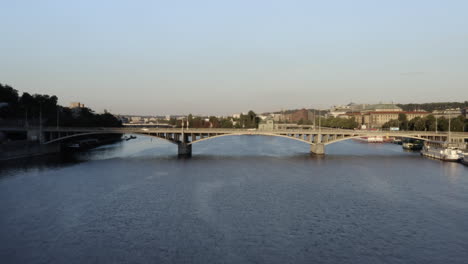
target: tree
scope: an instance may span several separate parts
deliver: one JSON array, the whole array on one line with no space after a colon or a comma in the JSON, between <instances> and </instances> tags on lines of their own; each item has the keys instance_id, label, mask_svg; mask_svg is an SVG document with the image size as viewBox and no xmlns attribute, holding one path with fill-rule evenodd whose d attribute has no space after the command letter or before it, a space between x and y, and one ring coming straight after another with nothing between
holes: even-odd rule
<instances>
[{"instance_id":1,"label":"tree","mask_svg":"<svg viewBox=\"0 0 468 264\"><path fill-rule=\"evenodd\" d=\"M435 131L436 129L436 120L434 116L433 115L429 115L425 117L425 123L427 124L425 124L427 131Z\"/></svg>"},{"instance_id":2,"label":"tree","mask_svg":"<svg viewBox=\"0 0 468 264\"><path fill-rule=\"evenodd\" d=\"M462 132L464 129L465 118L461 115L455 118L451 119L451 131Z\"/></svg>"},{"instance_id":3,"label":"tree","mask_svg":"<svg viewBox=\"0 0 468 264\"><path fill-rule=\"evenodd\" d=\"M407 115L403 113L400 113L398 116L398 120L401 122L409 121L408 120Z\"/></svg>"},{"instance_id":4,"label":"tree","mask_svg":"<svg viewBox=\"0 0 468 264\"><path fill-rule=\"evenodd\" d=\"M382 128L387 128L387 129L391 127L399 127L400 125L400 121L395 119L394 119L392 120L391 120L382 125Z\"/></svg>"},{"instance_id":5,"label":"tree","mask_svg":"<svg viewBox=\"0 0 468 264\"><path fill-rule=\"evenodd\" d=\"M419 117L413 119L413 120L415 119L414 126L414 130L419 131L425 131L426 129L426 123L424 119Z\"/></svg>"},{"instance_id":6,"label":"tree","mask_svg":"<svg viewBox=\"0 0 468 264\"><path fill-rule=\"evenodd\" d=\"M468 101L463 101L465 102L447 102L433 103L413 104L415 103L409 104L398 104L397 106L401 107L404 111L424 110L427 111L432 112L435 110L455 109L459 108L460 109L467 107L468 107Z\"/></svg>"},{"instance_id":7,"label":"tree","mask_svg":"<svg viewBox=\"0 0 468 264\"><path fill-rule=\"evenodd\" d=\"M18 91L14 89L8 85L4 85L0 84L0 102L4 102L10 104L17 104L18 102Z\"/></svg>"},{"instance_id":8,"label":"tree","mask_svg":"<svg viewBox=\"0 0 468 264\"><path fill-rule=\"evenodd\" d=\"M221 122L221 128L233 128L233 124L231 120L230 119L226 119L222 118L220 122Z\"/></svg>"},{"instance_id":9,"label":"tree","mask_svg":"<svg viewBox=\"0 0 468 264\"><path fill-rule=\"evenodd\" d=\"M219 122L218 118L214 116L210 116L209 118L210 126L213 128L219 128L220 125Z\"/></svg>"},{"instance_id":10,"label":"tree","mask_svg":"<svg viewBox=\"0 0 468 264\"><path fill-rule=\"evenodd\" d=\"M448 120L444 117L440 117L439 119L438 117L437 128L438 126L438 131L448 131Z\"/></svg>"},{"instance_id":11,"label":"tree","mask_svg":"<svg viewBox=\"0 0 468 264\"><path fill-rule=\"evenodd\" d=\"M405 121L400 121L400 124L399 129L402 130L409 130L410 128L409 123L406 119Z\"/></svg>"},{"instance_id":12,"label":"tree","mask_svg":"<svg viewBox=\"0 0 468 264\"><path fill-rule=\"evenodd\" d=\"M255 111L254 113L251 109L246 115L241 114L239 120L239 128L257 128L260 121L260 118L256 116Z\"/></svg>"}]
</instances>

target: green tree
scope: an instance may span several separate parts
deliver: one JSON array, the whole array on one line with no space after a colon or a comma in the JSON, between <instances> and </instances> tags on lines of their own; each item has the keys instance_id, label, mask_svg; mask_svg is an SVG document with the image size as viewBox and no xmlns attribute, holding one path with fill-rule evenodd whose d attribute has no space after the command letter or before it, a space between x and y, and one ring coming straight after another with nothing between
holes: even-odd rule
<instances>
[{"instance_id":1,"label":"green tree","mask_svg":"<svg viewBox=\"0 0 468 264\"><path fill-rule=\"evenodd\" d=\"M464 131L464 127L465 119L462 115L459 116L455 118L451 119L451 131L459 132L463 132Z\"/></svg>"},{"instance_id":2,"label":"green tree","mask_svg":"<svg viewBox=\"0 0 468 264\"><path fill-rule=\"evenodd\" d=\"M407 115L403 113L400 113L398 116L398 121L403 122L408 121Z\"/></svg>"},{"instance_id":3,"label":"green tree","mask_svg":"<svg viewBox=\"0 0 468 264\"><path fill-rule=\"evenodd\" d=\"M387 129L391 127L399 127L400 125L400 121L398 120L394 119L392 120L391 120L382 125L382 128L386 128Z\"/></svg>"},{"instance_id":4,"label":"green tree","mask_svg":"<svg viewBox=\"0 0 468 264\"><path fill-rule=\"evenodd\" d=\"M436 129L436 120L434 116L433 115L429 115L425 117L425 121L426 125L425 123L426 129L428 131L435 131Z\"/></svg>"},{"instance_id":5,"label":"green tree","mask_svg":"<svg viewBox=\"0 0 468 264\"><path fill-rule=\"evenodd\" d=\"M438 131L448 131L448 127L449 123L447 119L444 117L440 117L439 119L438 117L437 128L438 126Z\"/></svg>"},{"instance_id":6,"label":"green tree","mask_svg":"<svg viewBox=\"0 0 468 264\"><path fill-rule=\"evenodd\" d=\"M17 104L18 102L19 97L18 95L18 91L14 89L10 86L8 85L4 85L0 84L0 102L12 104Z\"/></svg>"},{"instance_id":7,"label":"green tree","mask_svg":"<svg viewBox=\"0 0 468 264\"><path fill-rule=\"evenodd\" d=\"M233 128L233 124L231 120L229 119L221 119L220 123L221 128Z\"/></svg>"},{"instance_id":8,"label":"green tree","mask_svg":"<svg viewBox=\"0 0 468 264\"><path fill-rule=\"evenodd\" d=\"M414 126L414 130L419 131L425 131L426 129L426 123L424 119L419 117L415 118L413 119L415 119Z\"/></svg>"},{"instance_id":9,"label":"green tree","mask_svg":"<svg viewBox=\"0 0 468 264\"><path fill-rule=\"evenodd\" d=\"M217 117L213 116L211 116L209 117L209 121L210 123L212 128L218 128L220 127L220 123Z\"/></svg>"}]
</instances>

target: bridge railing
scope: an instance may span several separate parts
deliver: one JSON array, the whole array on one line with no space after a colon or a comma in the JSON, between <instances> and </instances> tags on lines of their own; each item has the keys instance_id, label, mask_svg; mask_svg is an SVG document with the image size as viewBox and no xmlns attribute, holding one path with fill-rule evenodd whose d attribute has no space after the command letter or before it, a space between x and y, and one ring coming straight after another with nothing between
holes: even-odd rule
<instances>
[{"instance_id":1,"label":"bridge railing","mask_svg":"<svg viewBox=\"0 0 468 264\"><path fill-rule=\"evenodd\" d=\"M340 129L320 128L322 129L275 129L271 130L259 129L241 129L233 128L229 129L223 128L183 128L184 133L242 133L249 134L272 133L291 133L316 134L320 132L322 134L343 134L368 135L387 135L391 136L408 135L447 135L449 132L421 131L396 131L362 130ZM108 131L114 133L177 133L182 132L182 128L143 128L121 127L41 127L5 127L1 126L0 130L11 131L18 131L37 130L41 129L45 132L104 132ZM457 136L468 137L468 132L451 132L451 136Z\"/></svg>"}]
</instances>

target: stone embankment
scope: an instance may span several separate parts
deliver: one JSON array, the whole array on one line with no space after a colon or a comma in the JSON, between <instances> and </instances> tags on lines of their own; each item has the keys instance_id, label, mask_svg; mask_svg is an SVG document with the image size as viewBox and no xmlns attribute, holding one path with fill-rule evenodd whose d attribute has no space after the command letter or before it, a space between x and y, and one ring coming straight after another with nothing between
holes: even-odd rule
<instances>
[{"instance_id":1,"label":"stone embankment","mask_svg":"<svg viewBox=\"0 0 468 264\"><path fill-rule=\"evenodd\" d=\"M20 158L24 158L48 154L57 153L61 151L61 147L60 144L54 144L42 145L35 142L24 140L19 141L12 141L8 142L0 143L0 160L8 160Z\"/></svg>"}]
</instances>

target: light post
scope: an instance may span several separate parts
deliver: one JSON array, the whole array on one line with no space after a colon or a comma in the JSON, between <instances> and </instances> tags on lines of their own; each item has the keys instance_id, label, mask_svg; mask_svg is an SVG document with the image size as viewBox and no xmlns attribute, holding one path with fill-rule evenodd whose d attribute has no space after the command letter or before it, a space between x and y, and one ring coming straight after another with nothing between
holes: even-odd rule
<instances>
[{"instance_id":1,"label":"light post","mask_svg":"<svg viewBox=\"0 0 468 264\"><path fill-rule=\"evenodd\" d=\"M448 134L448 141L450 144L451 137L450 139L451 133L451 113L449 113L449 119Z\"/></svg>"},{"instance_id":2,"label":"light post","mask_svg":"<svg viewBox=\"0 0 468 264\"><path fill-rule=\"evenodd\" d=\"M28 110L26 107L25 114L25 127L28 127L29 126L28 121Z\"/></svg>"},{"instance_id":3,"label":"light post","mask_svg":"<svg viewBox=\"0 0 468 264\"><path fill-rule=\"evenodd\" d=\"M57 105L57 131L59 128L59 108Z\"/></svg>"},{"instance_id":4,"label":"light post","mask_svg":"<svg viewBox=\"0 0 468 264\"><path fill-rule=\"evenodd\" d=\"M42 143L42 102L38 103L40 104L39 119L39 143Z\"/></svg>"},{"instance_id":5,"label":"light post","mask_svg":"<svg viewBox=\"0 0 468 264\"><path fill-rule=\"evenodd\" d=\"M319 135L321 132L321 111L319 108Z\"/></svg>"},{"instance_id":6,"label":"light post","mask_svg":"<svg viewBox=\"0 0 468 264\"><path fill-rule=\"evenodd\" d=\"M315 108L313 114L314 112L314 119L313 126L315 131L316 129L316 111Z\"/></svg>"}]
</instances>

